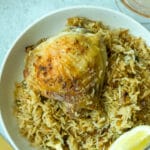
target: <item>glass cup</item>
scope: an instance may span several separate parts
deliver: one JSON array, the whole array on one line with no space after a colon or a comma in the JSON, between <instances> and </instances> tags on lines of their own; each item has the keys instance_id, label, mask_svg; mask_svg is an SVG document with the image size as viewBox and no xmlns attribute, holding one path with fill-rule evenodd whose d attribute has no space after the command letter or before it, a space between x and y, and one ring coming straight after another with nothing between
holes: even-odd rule
<instances>
[{"instance_id":1,"label":"glass cup","mask_svg":"<svg viewBox=\"0 0 150 150\"><path fill-rule=\"evenodd\" d=\"M147 28L150 30L150 0L115 0L115 2L120 11L130 16L136 20L141 23Z\"/></svg>"}]
</instances>

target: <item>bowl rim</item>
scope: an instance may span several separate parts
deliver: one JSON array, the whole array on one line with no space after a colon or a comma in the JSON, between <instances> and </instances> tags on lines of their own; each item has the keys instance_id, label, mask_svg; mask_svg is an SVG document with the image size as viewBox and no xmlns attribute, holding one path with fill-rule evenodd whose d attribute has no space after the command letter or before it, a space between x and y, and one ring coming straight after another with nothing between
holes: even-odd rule
<instances>
[{"instance_id":1,"label":"bowl rim","mask_svg":"<svg viewBox=\"0 0 150 150\"><path fill-rule=\"evenodd\" d=\"M95 9L100 9L105 11L112 12L116 14L126 18L130 20L142 28L146 31L148 32L150 31L137 21L131 17L118 10L116 10L109 8L100 6L88 5L78 5L76 6L72 6L60 8L53 10L47 13L36 19L24 28L23 31L20 32L12 43L10 47L8 49L4 56L1 66L0 71L0 80L1 82L1 78L5 64L8 58L11 51L16 44L19 39L31 28L36 24L46 18L50 16L61 12L66 11L73 9L84 9L88 8Z\"/></svg>"},{"instance_id":2,"label":"bowl rim","mask_svg":"<svg viewBox=\"0 0 150 150\"><path fill-rule=\"evenodd\" d=\"M5 54L3 59L2 62L0 69L0 83L1 85L2 76L5 66L6 63L12 50L15 46L20 38L22 38L27 31L35 25L44 19L45 19L50 16L64 11L80 9L94 9L106 11L110 13L113 13L117 15L132 21L136 25L137 25L144 30L146 31L144 32L149 32L148 29L147 29L142 25L131 17L125 14L124 14L118 10L116 10L109 8L100 6L88 5L78 5L76 6L70 6L57 9L56 7L56 9L49 12L36 19L28 25L24 29L16 38L12 43L10 47ZM19 150L13 139L11 137L5 126L5 124L3 120L3 117L1 111L1 107L0 110L0 118L1 126L4 132L4 135L3 135L10 144L15 150Z\"/></svg>"}]
</instances>

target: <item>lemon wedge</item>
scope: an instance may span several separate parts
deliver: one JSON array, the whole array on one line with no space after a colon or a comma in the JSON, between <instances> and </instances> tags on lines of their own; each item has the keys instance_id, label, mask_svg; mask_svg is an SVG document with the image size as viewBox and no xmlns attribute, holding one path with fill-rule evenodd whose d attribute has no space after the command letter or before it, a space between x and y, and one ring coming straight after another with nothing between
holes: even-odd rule
<instances>
[{"instance_id":1,"label":"lemon wedge","mask_svg":"<svg viewBox=\"0 0 150 150\"><path fill-rule=\"evenodd\" d=\"M110 147L109 150L143 150L149 147L150 145L150 126L144 125L140 125L142 126L138 126L125 133L118 138Z\"/></svg>"},{"instance_id":2,"label":"lemon wedge","mask_svg":"<svg viewBox=\"0 0 150 150\"><path fill-rule=\"evenodd\" d=\"M0 150L13 150L13 149L1 135L0 136Z\"/></svg>"}]
</instances>

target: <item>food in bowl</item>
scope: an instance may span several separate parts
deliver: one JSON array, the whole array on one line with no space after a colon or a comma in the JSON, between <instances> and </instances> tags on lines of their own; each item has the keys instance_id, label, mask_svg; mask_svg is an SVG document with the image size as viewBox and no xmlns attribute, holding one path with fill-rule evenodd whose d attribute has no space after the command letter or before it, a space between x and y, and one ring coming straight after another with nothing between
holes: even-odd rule
<instances>
[{"instance_id":1,"label":"food in bowl","mask_svg":"<svg viewBox=\"0 0 150 150\"><path fill-rule=\"evenodd\" d=\"M134 37L127 29L111 29L99 22L80 17L74 17L68 19L67 25L64 31L57 36L49 38L34 46L26 47L27 54L25 62L24 79L22 82L16 84L15 99L15 114L17 118L20 131L32 144L43 149L57 149L62 150L67 149L74 150L87 149L91 150L108 149L111 144L122 134L132 128L141 124L150 125L150 69L150 49L141 38Z\"/></svg>"},{"instance_id":2,"label":"food in bowl","mask_svg":"<svg viewBox=\"0 0 150 150\"><path fill-rule=\"evenodd\" d=\"M27 84L32 89L37 93L46 98L62 101L65 105L68 111L68 113L74 115L76 111L80 111L80 109L87 109L92 110L99 109L100 106L99 101L105 73L106 67L106 47L103 41L101 32L92 33L85 28L74 27L67 30L56 36L48 39L29 52L26 59L26 64L24 72L24 77Z\"/></svg>"}]
</instances>

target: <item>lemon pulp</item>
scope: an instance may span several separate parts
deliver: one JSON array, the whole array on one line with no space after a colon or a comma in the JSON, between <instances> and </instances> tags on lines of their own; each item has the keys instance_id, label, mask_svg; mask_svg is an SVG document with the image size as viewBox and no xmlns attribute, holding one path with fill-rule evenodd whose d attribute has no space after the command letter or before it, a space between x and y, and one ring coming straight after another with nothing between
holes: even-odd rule
<instances>
[{"instance_id":1,"label":"lemon pulp","mask_svg":"<svg viewBox=\"0 0 150 150\"><path fill-rule=\"evenodd\" d=\"M143 150L149 146L150 146L150 126L139 126L137 127L136 127L125 133L121 136L113 143L109 149L110 150Z\"/></svg>"}]
</instances>

